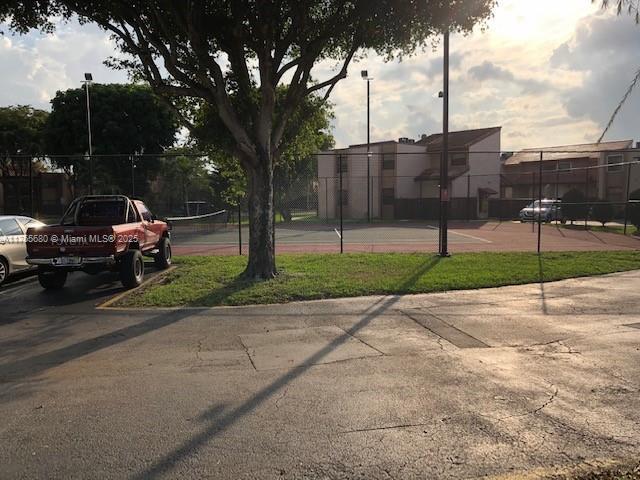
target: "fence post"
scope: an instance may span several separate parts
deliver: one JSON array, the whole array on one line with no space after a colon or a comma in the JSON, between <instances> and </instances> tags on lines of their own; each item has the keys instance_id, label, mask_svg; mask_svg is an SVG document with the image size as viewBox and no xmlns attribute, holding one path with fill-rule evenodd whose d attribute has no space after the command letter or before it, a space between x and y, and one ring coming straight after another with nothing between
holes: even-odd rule
<instances>
[{"instance_id":1,"label":"fence post","mask_svg":"<svg viewBox=\"0 0 640 480\"><path fill-rule=\"evenodd\" d=\"M344 201L343 194L343 159L342 154L339 158L339 193L338 197L339 201L340 226L340 253L343 254L343 205Z\"/></svg>"},{"instance_id":2,"label":"fence post","mask_svg":"<svg viewBox=\"0 0 640 480\"><path fill-rule=\"evenodd\" d=\"M325 177L325 219L327 223L329 222L328 209L328 177ZM335 208L334 210L334 217L335 215Z\"/></svg>"},{"instance_id":3,"label":"fence post","mask_svg":"<svg viewBox=\"0 0 640 480\"><path fill-rule=\"evenodd\" d=\"M588 226L589 208L589 167L588 165L585 169L586 174L585 195L585 201L587 202L586 207L585 219L584 222L585 230L588 230Z\"/></svg>"},{"instance_id":4,"label":"fence post","mask_svg":"<svg viewBox=\"0 0 640 480\"><path fill-rule=\"evenodd\" d=\"M535 176L535 171L532 171L532 178L531 191L532 205L534 206L532 222L532 233L536 232L535 231L535 187L536 183Z\"/></svg>"},{"instance_id":5,"label":"fence post","mask_svg":"<svg viewBox=\"0 0 640 480\"><path fill-rule=\"evenodd\" d=\"M631 162L627 166L627 179L625 200L625 206L624 229L624 235L628 234L627 233L628 222L629 210L630 190L631 168Z\"/></svg>"},{"instance_id":6,"label":"fence post","mask_svg":"<svg viewBox=\"0 0 640 480\"><path fill-rule=\"evenodd\" d=\"M538 256L541 252L541 240L542 218L542 189L543 177L542 179L543 171L543 151L540 152L539 168L539 172L538 195L539 201L538 224L537 249Z\"/></svg>"},{"instance_id":7,"label":"fence post","mask_svg":"<svg viewBox=\"0 0 640 480\"><path fill-rule=\"evenodd\" d=\"M241 201L241 196L238 196L238 229L239 251L239 255L242 256L242 225L241 220L242 222Z\"/></svg>"},{"instance_id":8,"label":"fence post","mask_svg":"<svg viewBox=\"0 0 640 480\"><path fill-rule=\"evenodd\" d=\"M467 222L470 222L471 218L470 199L470 174L468 174L467 177Z\"/></svg>"},{"instance_id":9,"label":"fence post","mask_svg":"<svg viewBox=\"0 0 640 480\"><path fill-rule=\"evenodd\" d=\"M30 213L31 217L34 217L34 192L33 165L32 158L28 156L29 168L29 177L30 207Z\"/></svg>"}]
</instances>

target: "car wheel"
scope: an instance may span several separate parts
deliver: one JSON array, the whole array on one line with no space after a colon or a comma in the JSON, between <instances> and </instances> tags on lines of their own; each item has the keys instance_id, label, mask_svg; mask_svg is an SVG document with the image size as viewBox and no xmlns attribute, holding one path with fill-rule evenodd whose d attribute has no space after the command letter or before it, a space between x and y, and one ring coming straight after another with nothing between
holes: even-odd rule
<instances>
[{"instance_id":1,"label":"car wheel","mask_svg":"<svg viewBox=\"0 0 640 480\"><path fill-rule=\"evenodd\" d=\"M5 259L4 258L0 258L0 285L4 284L4 283L8 277L9 273L9 268L7 263Z\"/></svg>"},{"instance_id":2,"label":"car wheel","mask_svg":"<svg viewBox=\"0 0 640 480\"><path fill-rule=\"evenodd\" d=\"M154 261L156 266L160 269L166 269L170 267L172 262L172 253L170 241L168 238L164 237L159 241L158 248L159 252L154 256Z\"/></svg>"},{"instance_id":3,"label":"car wheel","mask_svg":"<svg viewBox=\"0 0 640 480\"><path fill-rule=\"evenodd\" d=\"M49 290L55 290L63 288L66 282L67 278L68 272L61 270L39 270L38 275L38 279L40 284L44 289Z\"/></svg>"},{"instance_id":4,"label":"car wheel","mask_svg":"<svg viewBox=\"0 0 640 480\"><path fill-rule=\"evenodd\" d=\"M124 255L120 267L120 276L122 284L127 288L134 288L140 285L144 278L144 261L141 252L137 250L131 250Z\"/></svg>"}]
</instances>

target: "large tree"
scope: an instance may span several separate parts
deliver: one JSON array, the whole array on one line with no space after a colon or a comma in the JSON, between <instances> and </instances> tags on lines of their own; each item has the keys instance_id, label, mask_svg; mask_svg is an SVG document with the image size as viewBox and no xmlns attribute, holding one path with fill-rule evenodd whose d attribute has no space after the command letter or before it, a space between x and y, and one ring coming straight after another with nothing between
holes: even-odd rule
<instances>
[{"instance_id":1,"label":"large tree","mask_svg":"<svg viewBox=\"0 0 640 480\"><path fill-rule=\"evenodd\" d=\"M307 95L318 93L327 99L337 83L347 75L349 65L359 52L373 50L389 58L410 54L444 30L467 31L490 15L494 0L145 0L5 0L0 7L0 20L9 21L13 30L24 31L35 26L50 31L53 27L50 19L77 15L82 22L93 22L112 33L122 51L131 55L128 59L112 62L143 76L155 90L174 102L198 99L213 105L233 139L235 153L247 175L249 194L250 240L248 264L245 275L256 278L272 278L276 273L275 256L272 232L273 206L273 170L284 147L284 133L296 109ZM242 116L229 99L234 92L247 100L248 122L241 121ZM322 61L336 61L335 70L324 78L314 72L314 67ZM279 83L288 85L286 98L276 114L276 90ZM251 101L254 81L258 86L258 102Z\"/></svg>"},{"instance_id":2,"label":"large tree","mask_svg":"<svg viewBox=\"0 0 640 480\"><path fill-rule=\"evenodd\" d=\"M90 87L92 144L97 191L102 193L129 192L131 188L131 176L122 173L131 171L130 154L158 154L173 145L178 128L178 120L173 110L154 94L148 86L133 84L95 84ZM88 183L86 159L88 148L86 93L82 87L58 92L51 102L52 109L45 126L45 149L57 166L82 177L82 183ZM136 161L135 172L138 195L144 193L148 178L152 178L159 165L157 158L147 156Z\"/></svg>"},{"instance_id":3,"label":"large tree","mask_svg":"<svg viewBox=\"0 0 640 480\"><path fill-rule=\"evenodd\" d=\"M0 174L4 176L29 176L29 162L43 152L43 129L48 116L48 112L24 105L0 107Z\"/></svg>"}]
</instances>

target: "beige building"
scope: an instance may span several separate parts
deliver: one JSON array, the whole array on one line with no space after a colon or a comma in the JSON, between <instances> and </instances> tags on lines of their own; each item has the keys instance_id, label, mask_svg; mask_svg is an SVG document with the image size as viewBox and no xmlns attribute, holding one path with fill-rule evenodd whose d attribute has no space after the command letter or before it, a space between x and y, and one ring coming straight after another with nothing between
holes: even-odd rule
<instances>
[{"instance_id":1,"label":"beige building","mask_svg":"<svg viewBox=\"0 0 640 480\"><path fill-rule=\"evenodd\" d=\"M439 201L439 169L442 147L442 134L424 135L418 142L404 137L396 141L375 142L370 145L370 155L367 160L367 145L362 144L320 153L317 157L318 169L318 197L320 218L338 218L342 205L343 217L349 219L366 219L369 211L372 219L434 219L438 217ZM486 218L488 214L488 198L500 192L500 127L452 132L449 136L450 151L449 166L449 191L452 218ZM342 169L342 189L339 183Z\"/></svg>"}]
</instances>

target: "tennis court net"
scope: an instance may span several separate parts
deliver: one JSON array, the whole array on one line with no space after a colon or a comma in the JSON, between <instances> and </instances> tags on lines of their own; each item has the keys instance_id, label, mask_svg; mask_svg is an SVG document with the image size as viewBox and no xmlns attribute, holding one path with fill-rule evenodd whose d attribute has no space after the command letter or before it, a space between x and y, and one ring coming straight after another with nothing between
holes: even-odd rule
<instances>
[{"instance_id":1,"label":"tennis court net","mask_svg":"<svg viewBox=\"0 0 640 480\"><path fill-rule=\"evenodd\" d=\"M170 217L166 219L172 234L179 236L204 235L226 230L228 219L228 214L227 210L223 210L216 212L202 215L179 217Z\"/></svg>"}]
</instances>

